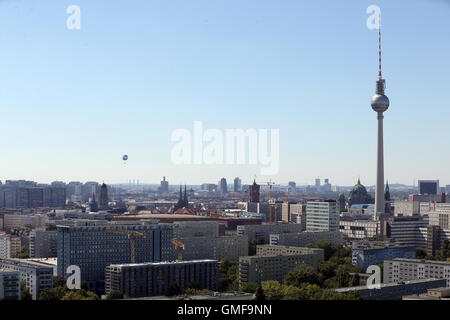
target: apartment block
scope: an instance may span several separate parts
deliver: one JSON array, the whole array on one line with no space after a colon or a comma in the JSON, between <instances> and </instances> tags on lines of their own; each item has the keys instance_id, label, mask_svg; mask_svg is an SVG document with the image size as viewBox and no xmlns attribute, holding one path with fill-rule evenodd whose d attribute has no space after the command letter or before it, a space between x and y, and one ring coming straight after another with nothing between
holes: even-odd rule
<instances>
[{"instance_id":1,"label":"apartment block","mask_svg":"<svg viewBox=\"0 0 450 320\"><path fill-rule=\"evenodd\" d=\"M219 276L218 264L218 260L194 260L192 261L180 261L132 264L114 264L106 267L105 290L107 294L113 291L119 291L130 297L138 297L157 296L164 295L170 284L176 283L183 293L189 282L195 282L202 289L216 290Z\"/></svg>"}]
</instances>

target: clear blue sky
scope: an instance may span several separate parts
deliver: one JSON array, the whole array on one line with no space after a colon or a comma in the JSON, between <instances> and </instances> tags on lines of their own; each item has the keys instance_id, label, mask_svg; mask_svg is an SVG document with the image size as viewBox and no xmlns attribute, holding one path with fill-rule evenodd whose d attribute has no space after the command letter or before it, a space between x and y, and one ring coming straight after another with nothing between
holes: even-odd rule
<instances>
[{"instance_id":1,"label":"clear blue sky","mask_svg":"<svg viewBox=\"0 0 450 320\"><path fill-rule=\"evenodd\" d=\"M211 0L114 0L48 0L42 1L0 0L0 108L1 136L0 179L30 179L45 182L56 180L95 180L116 183L134 179L155 184L165 174L170 183L188 183L217 182L222 175L230 181L237 175L248 183L256 173L264 182L269 178L281 184L293 179L298 183L312 183L315 177L328 178L332 184L353 185L359 175L364 184L373 184L375 180L376 113L369 107L377 75L377 32L366 28L367 6L374 4L381 6L383 31L383 72L391 105L385 116L385 176L391 182L412 184L413 179L441 179L441 185L450 184L448 136L450 113L450 1L442 0L387 1ZM256 166L175 166L170 161L172 131L179 128L192 130L193 120L202 120L205 128L280 129L280 170L278 176L260 177ZM71 3L81 7L81 30L68 30L66 9ZM122 154L129 154L126 167L121 160Z\"/></svg>"}]
</instances>

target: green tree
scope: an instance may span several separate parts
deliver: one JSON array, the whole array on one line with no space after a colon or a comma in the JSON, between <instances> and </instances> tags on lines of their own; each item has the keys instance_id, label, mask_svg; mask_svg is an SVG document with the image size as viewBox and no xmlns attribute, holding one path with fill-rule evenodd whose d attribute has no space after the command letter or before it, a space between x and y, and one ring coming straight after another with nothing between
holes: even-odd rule
<instances>
[{"instance_id":1,"label":"green tree","mask_svg":"<svg viewBox=\"0 0 450 320\"><path fill-rule=\"evenodd\" d=\"M55 276L53 281L53 286L56 287L65 287L66 285L66 279L62 276Z\"/></svg>"},{"instance_id":2,"label":"green tree","mask_svg":"<svg viewBox=\"0 0 450 320\"><path fill-rule=\"evenodd\" d=\"M256 283L252 282L246 282L248 283L244 283L240 288L241 291L248 293L255 293L258 287Z\"/></svg>"},{"instance_id":3,"label":"green tree","mask_svg":"<svg viewBox=\"0 0 450 320\"><path fill-rule=\"evenodd\" d=\"M282 290L282 296L283 294L282 300L307 300L307 297L306 292L303 288L299 288L294 286L288 285L282 285L281 292Z\"/></svg>"},{"instance_id":4,"label":"green tree","mask_svg":"<svg viewBox=\"0 0 450 320\"><path fill-rule=\"evenodd\" d=\"M64 286L58 286L51 289L45 289L40 293L39 300L46 300L55 301L62 300L63 298L69 290Z\"/></svg>"},{"instance_id":5,"label":"green tree","mask_svg":"<svg viewBox=\"0 0 450 320\"><path fill-rule=\"evenodd\" d=\"M57 225L52 223L48 223L47 225L46 223L46 230L49 231L56 231L57 229Z\"/></svg>"},{"instance_id":6,"label":"green tree","mask_svg":"<svg viewBox=\"0 0 450 320\"><path fill-rule=\"evenodd\" d=\"M256 291L254 300L259 301L265 301L265 295L263 290L261 286L258 286L257 290Z\"/></svg>"},{"instance_id":7,"label":"green tree","mask_svg":"<svg viewBox=\"0 0 450 320\"><path fill-rule=\"evenodd\" d=\"M316 284L321 284L321 279L312 267L304 264L298 266L294 269L289 272L284 280L285 285L290 285L300 287L305 283Z\"/></svg>"},{"instance_id":8,"label":"green tree","mask_svg":"<svg viewBox=\"0 0 450 320\"><path fill-rule=\"evenodd\" d=\"M65 294L61 300L100 300L98 296L94 293L81 289L79 290L70 290Z\"/></svg>"},{"instance_id":9,"label":"green tree","mask_svg":"<svg viewBox=\"0 0 450 320\"><path fill-rule=\"evenodd\" d=\"M25 281L21 281L20 284L21 301L22 300L32 300L32 297L28 288Z\"/></svg>"},{"instance_id":10,"label":"green tree","mask_svg":"<svg viewBox=\"0 0 450 320\"><path fill-rule=\"evenodd\" d=\"M196 281L192 281L186 284L186 289L194 289L199 290L200 288L200 286L198 282Z\"/></svg>"},{"instance_id":11,"label":"green tree","mask_svg":"<svg viewBox=\"0 0 450 320\"><path fill-rule=\"evenodd\" d=\"M264 281L261 286L265 296L267 300L281 300L283 297L282 287L278 281L271 280L269 281Z\"/></svg>"},{"instance_id":12,"label":"green tree","mask_svg":"<svg viewBox=\"0 0 450 320\"><path fill-rule=\"evenodd\" d=\"M25 259L29 258L29 247L27 246L22 246L21 249L20 253L18 254L18 258L21 259Z\"/></svg>"},{"instance_id":13,"label":"green tree","mask_svg":"<svg viewBox=\"0 0 450 320\"><path fill-rule=\"evenodd\" d=\"M422 248L416 248L416 259L424 259L426 256L427 255L426 250L425 250Z\"/></svg>"},{"instance_id":14,"label":"green tree","mask_svg":"<svg viewBox=\"0 0 450 320\"><path fill-rule=\"evenodd\" d=\"M172 296L180 295L181 293L181 291L179 287L176 283L170 283L165 293L165 296L171 297Z\"/></svg>"},{"instance_id":15,"label":"green tree","mask_svg":"<svg viewBox=\"0 0 450 320\"><path fill-rule=\"evenodd\" d=\"M124 294L121 292L117 290L113 290L106 296L106 300L115 300L124 299Z\"/></svg>"}]
</instances>

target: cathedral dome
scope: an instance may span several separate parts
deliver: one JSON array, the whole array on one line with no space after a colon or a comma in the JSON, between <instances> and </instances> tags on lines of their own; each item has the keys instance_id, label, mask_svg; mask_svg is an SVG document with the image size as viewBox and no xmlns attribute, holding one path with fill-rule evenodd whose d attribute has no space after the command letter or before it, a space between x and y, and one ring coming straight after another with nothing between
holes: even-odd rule
<instances>
[{"instance_id":1,"label":"cathedral dome","mask_svg":"<svg viewBox=\"0 0 450 320\"><path fill-rule=\"evenodd\" d=\"M361 184L359 178L358 181L356 185L354 186L349 195L349 206L353 205L354 204L369 204L373 203L373 199L367 191L365 187Z\"/></svg>"}]
</instances>

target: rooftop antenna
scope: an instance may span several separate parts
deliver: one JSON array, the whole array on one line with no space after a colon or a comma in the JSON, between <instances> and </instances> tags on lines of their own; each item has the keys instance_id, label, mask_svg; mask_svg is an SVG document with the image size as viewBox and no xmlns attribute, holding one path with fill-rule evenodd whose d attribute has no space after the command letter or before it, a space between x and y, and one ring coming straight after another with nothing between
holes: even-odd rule
<instances>
[{"instance_id":1,"label":"rooftop antenna","mask_svg":"<svg viewBox=\"0 0 450 320\"><path fill-rule=\"evenodd\" d=\"M382 80L382 76L381 57L381 11L379 14L379 23L378 27L379 41L379 80Z\"/></svg>"}]
</instances>

